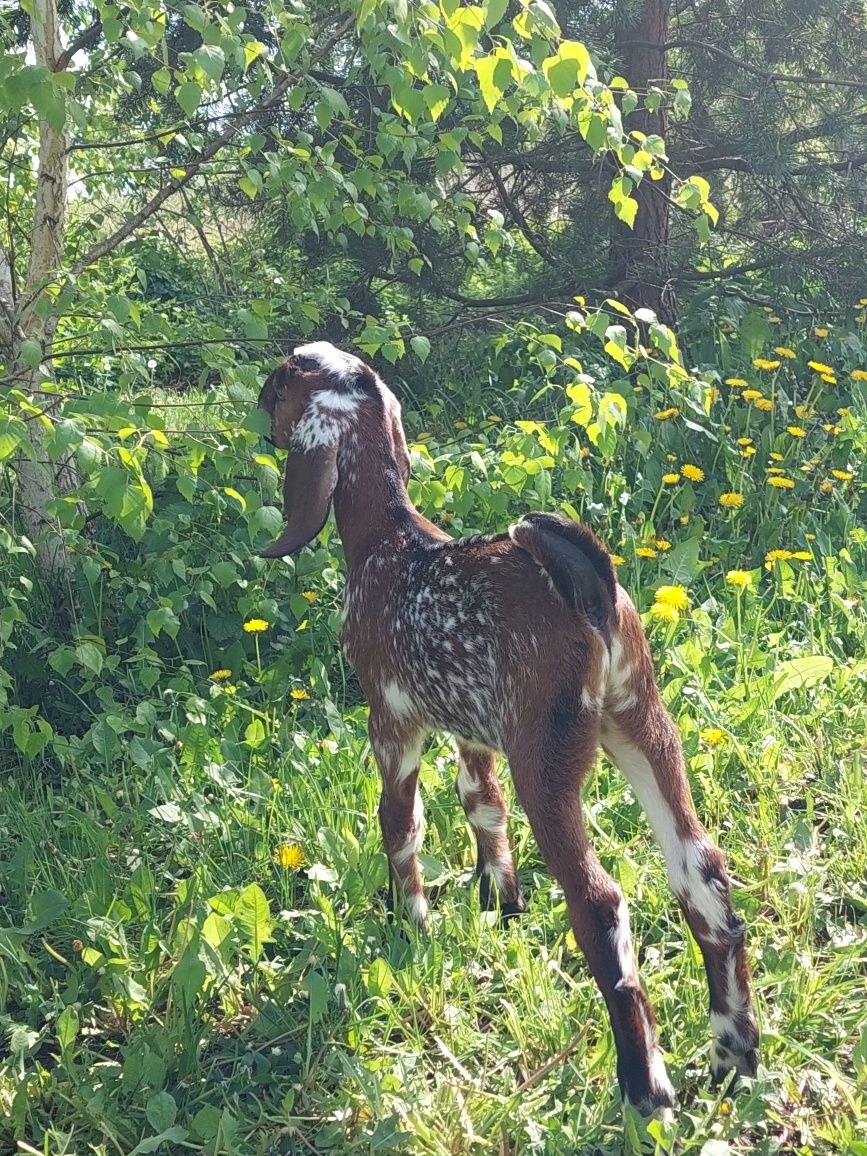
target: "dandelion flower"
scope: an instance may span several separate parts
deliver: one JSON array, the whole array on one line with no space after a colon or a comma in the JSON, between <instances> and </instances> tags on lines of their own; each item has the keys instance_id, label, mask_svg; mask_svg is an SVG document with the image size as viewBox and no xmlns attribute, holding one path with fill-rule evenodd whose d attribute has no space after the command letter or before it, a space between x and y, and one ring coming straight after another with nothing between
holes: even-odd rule
<instances>
[{"instance_id":1,"label":"dandelion flower","mask_svg":"<svg viewBox=\"0 0 867 1156\"><path fill-rule=\"evenodd\" d=\"M754 358L753 363L756 368L767 371L773 370L779 367L781 363L779 360L759 358Z\"/></svg>"},{"instance_id":2,"label":"dandelion flower","mask_svg":"<svg viewBox=\"0 0 867 1156\"><path fill-rule=\"evenodd\" d=\"M737 508L743 505L744 499L742 494L731 492L720 494L719 500L719 504L726 508Z\"/></svg>"},{"instance_id":3,"label":"dandelion flower","mask_svg":"<svg viewBox=\"0 0 867 1156\"><path fill-rule=\"evenodd\" d=\"M793 553L792 557L799 560L804 561L812 561L813 555L808 551L797 551Z\"/></svg>"},{"instance_id":4,"label":"dandelion flower","mask_svg":"<svg viewBox=\"0 0 867 1156\"><path fill-rule=\"evenodd\" d=\"M782 319L779 316L775 315L768 316L768 322L772 324L780 324Z\"/></svg>"},{"instance_id":5,"label":"dandelion flower","mask_svg":"<svg viewBox=\"0 0 867 1156\"><path fill-rule=\"evenodd\" d=\"M489 415L487 420L492 423L498 423L502 421L502 417L495 415Z\"/></svg>"},{"instance_id":6,"label":"dandelion flower","mask_svg":"<svg viewBox=\"0 0 867 1156\"><path fill-rule=\"evenodd\" d=\"M653 414L656 420L667 420L679 414L679 410L678 407L671 407Z\"/></svg>"},{"instance_id":7,"label":"dandelion flower","mask_svg":"<svg viewBox=\"0 0 867 1156\"><path fill-rule=\"evenodd\" d=\"M686 464L681 467L681 473L690 481L700 482L704 480L704 471L700 468L691 464Z\"/></svg>"},{"instance_id":8,"label":"dandelion flower","mask_svg":"<svg viewBox=\"0 0 867 1156\"><path fill-rule=\"evenodd\" d=\"M812 369L817 373L822 374L834 375L834 371L832 367L820 362L811 360L806 364Z\"/></svg>"},{"instance_id":9,"label":"dandelion flower","mask_svg":"<svg viewBox=\"0 0 867 1156\"><path fill-rule=\"evenodd\" d=\"M724 731L715 727L708 727L701 730L700 737L703 742L710 747L716 747L722 744L727 737Z\"/></svg>"},{"instance_id":10,"label":"dandelion flower","mask_svg":"<svg viewBox=\"0 0 867 1156\"><path fill-rule=\"evenodd\" d=\"M854 380L867 381L867 370L860 369L856 369L852 371L851 375Z\"/></svg>"},{"instance_id":11,"label":"dandelion flower","mask_svg":"<svg viewBox=\"0 0 867 1156\"><path fill-rule=\"evenodd\" d=\"M793 556L792 552L786 549L774 549L767 553L765 559L765 568L771 571L777 561L791 559Z\"/></svg>"},{"instance_id":12,"label":"dandelion flower","mask_svg":"<svg viewBox=\"0 0 867 1156\"><path fill-rule=\"evenodd\" d=\"M755 455L757 451L754 446L748 446L742 451L741 456L747 458Z\"/></svg>"},{"instance_id":13,"label":"dandelion flower","mask_svg":"<svg viewBox=\"0 0 867 1156\"><path fill-rule=\"evenodd\" d=\"M777 452L769 452L769 456L773 461L780 462L784 460L784 456Z\"/></svg>"},{"instance_id":14,"label":"dandelion flower","mask_svg":"<svg viewBox=\"0 0 867 1156\"><path fill-rule=\"evenodd\" d=\"M774 352L778 354L781 357L788 359L794 359L796 355L795 351L787 347L782 346L778 347L775 347Z\"/></svg>"},{"instance_id":15,"label":"dandelion flower","mask_svg":"<svg viewBox=\"0 0 867 1156\"><path fill-rule=\"evenodd\" d=\"M453 423L454 429L462 430L467 428L467 423L462 420L458 420Z\"/></svg>"},{"instance_id":16,"label":"dandelion flower","mask_svg":"<svg viewBox=\"0 0 867 1156\"><path fill-rule=\"evenodd\" d=\"M689 597L686 588L681 585L663 585L656 590L655 597L655 601L663 604L672 606L679 611L689 608Z\"/></svg>"},{"instance_id":17,"label":"dandelion flower","mask_svg":"<svg viewBox=\"0 0 867 1156\"><path fill-rule=\"evenodd\" d=\"M806 431L803 427L795 426L788 426L787 431L792 437L801 438L806 437Z\"/></svg>"},{"instance_id":18,"label":"dandelion flower","mask_svg":"<svg viewBox=\"0 0 867 1156\"><path fill-rule=\"evenodd\" d=\"M841 481L849 481L854 478L853 472L835 469L831 471L832 476Z\"/></svg>"},{"instance_id":19,"label":"dandelion flower","mask_svg":"<svg viewBox=\"0 0 867 1156\"><path fill-rule=\"evenodd\" d=\"M654 558L658 556L657 550L653 548L644 546L635 547L635 553L638 557L647 558Z\"/></svg>"},{"instance_id":20,"label":"dandelion flower","mask_svg":"<svg viewBox=\"0 0 867 1156\"><path fill-rule=\"evenodd\" d=\"M850 411L848 407L841 407L837 409L837 414L844 417L849 415Z\"/></svg>"},{"instance_id":21,"label":"dandelion flower","mask_svg":"<svg viewBox=\"0 0 867 1156\"><path fill-rule=\"evenodd\" d=\"M305 689L295 688L290 693L290 697L295 701L309 700L311 696Z\"/></svg>"},{"instance_id":22,"label":"dandelion flower","mask_svg":"<svg viewBox=\"0 0 867 1156\"><path fill-rule=\"evenodd\" d=\"M302 591L301 596L309 602L307 603L313 603L318 600L318 595L312 591Z\"/></svg>"},{"instance_id":23,"label":"dandelion flower","mask_svg":"<svg viewBox=\"0 0 867 1156\"><path fill-rule=\"evenodd\" d=\"M793 480L785 477L776 476L772 476L767 479L768 484L779 489L793 489L795 484Z\"/></svg>"},{"instance_id":24,"label":"dandelion flower","mask_svg":"<svg viewBox=\"0 0 867 1156\"><path fill-rule=\"evenodd\" d=\"M820 484L820 493L828 494L833 492L833 484L829 481L825 481Z\"/></svg>"},{"instance_id":25,"label":"dandelion flower","mask_svg":"<svg viewBox=\"0 0 867 1156\"><path fill-rule=\"evenodd\" d=\"M680 473L667 473L662 476L663 483L667 485L675 485L680 479Z\"/></svg>"},{"instance_id":26,"label":"dandelion flower","mask_svg":"<svg viewBox=\"0 0 867 1156\"><path fill-rule=\"evenodd\" d=\"M725 383L732 387L737 388L746 386L748 383L745 379L732 377L734 378L725 379Z\"/></svg>"},{"instance_id":27,"label":"dandelion flower","mask_svg":"<svg viewBox=\"0 0 867 1156\"><path fill-rule=\"evenodd\" d=\"M837 384L837 380L835 374L821 374L821 380L826 383L834 385Z\"/></svg>"},{"instance_id":28,"label":"dandelion flower","mask_svg":"<svg viewBox=\"0 0 867 1156\"><path fill-rule=\"evenodd\" d=\"M819 327L814 329L814 335L820 338L825 338L829 336L829 328Z\"/></svg>"},{"instance_id":29,"label":"dandelion flower","mask_svg":"<svg viewBox=\"0 0 867 1156\"><path fill-rule=\"evenodd\" d=\"M430 432L422 432L417 435L417 442L424 442L430 439L432 435Z\"/></svg>"},{"instance_id":30,"label":"dandelion flower","mask_svg":"<svg viewBox=\"0 0 867 1156\"><path fill-rule=\"evenodd\" d=\"M273 859L276 865L285 870L290 870L297 869L303 866L305 861L303 852L299 846L295 844L285 844L276 849L273 855Z\"/></svg>"},{"instance_id":31,"label":"dandelion flower","mask_svg":"<svg viewBox=\"0 0 867 1156\"><path fill-rule=\"evenodd\" d=\"M747 389L749 390L744 390L741 396L746 400L751 401L762 397L761 391L753 389Z\"/></svg>"},{"instance_id":32,"label":"dandelion flower","mask_svg":"<svg viewBox=\"0 0 867 1156\"><path fill-rule=\"evenodd\" d=\"M752 583L752 573L743 570L735 569L727 572L726 577L726 582L731 585L742 588L749 587Z\"/></svg>"},{"instance_id":33,"label":"dandelion flower","mask_svg":"<svg viewBox=\"0 0 867 1156\"><path fill-rule=\"evenodd\" d=\"M773 407L772 401L767 398L761 397L756 399L754 403L755 408L765 412L770 411Z\"/></svg>"},{"instance_id":34,"label":"dandelion flower","mask_svg":"<svg viewBox=\"0 0 867 1156\"><path fill-rule=\"evenodd\" d=\"M767 467L767 472L771 474L784 474L785 470L780 467Z\"/></svg>"},{"instance_id":35,"label":"dandelion flower","mask_svg":"<svg viewBox=\"0 0 867 1156\"><path fill-rule=\"evenodd\" d=\"M753 439L749 437L742 437L737 439L737 444L743 446L747 446L752 444Z\"/></svg>"},{"instance_id":36,"label":"dandelion flower","mask_svg":"<svg viewBox=\"0 0 867 1156\"><path fill-rule=\"evenodd\" d=\"M667 540L663 538L659 537L653 540L655 545L660 551L668 551L671 547L671 543Z\"/></svg>"},{"instance_id":37,"label":"dandelion flower","mask_svg":"<svg viewBox=\"0 0 867 1156\"><path fill-rule=\"evenodd\" d=\"M244 631L248 633L258 633L263 632L269 629L269 624L266 620L254 618L247 621L243 624Z\"/></svg>"},{"instance_id":38,"label":"dandelion flower","mask_svg":"<svg viewBox=\"0 0 867 1156\"><path fill-rule=\"evenodd\" d=\"M211 673L210 678L215 681L222 681L231 677L231 670L225 668L221 668Z\"/></svg>"},{"instance_id":39,"label":"dandelion flower","mask_svg":"<svg viewBox=\"0 0 867 1156\"><path fill-rule=\"evenodd\" d=\"M622 565L626 562L625 558L617 554L611 554L610 557L611 560L614 565Z\"/></svg>"},{"instance_id":40,"label":"dandelion flower","mask_svg":"<svg viewBox=\"0 0 867 1156\"><path fill-rule=\"evenodd\" d=\"M666 603L654 602L650 609L650 615L654 618L662 621L671 622L677 622L681 616L676 608Z\"/></svg>"}]
</instances>

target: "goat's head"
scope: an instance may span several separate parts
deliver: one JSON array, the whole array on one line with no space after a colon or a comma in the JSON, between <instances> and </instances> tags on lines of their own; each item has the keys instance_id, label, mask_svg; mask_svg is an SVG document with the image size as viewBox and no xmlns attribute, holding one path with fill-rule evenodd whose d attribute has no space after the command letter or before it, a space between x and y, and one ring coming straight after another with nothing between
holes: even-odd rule
<instances>
[{"instance_id":1,"label":"goat's head","mask_svg":"<svg viewBox=\"0 0 867 1156\"><path fill-rule=\"evenodd\" d=\"M284 479L284 499L287 525L280 537L263 551L263 557L280 557L295 553L314 538L326 521L341 469L346 461L366 454L386 454L393 460L404 485L409 475L409 456L400 416L400 403L374 371L359 358L322 341L300 346L268 376L257 402L271 417L271 438L276 447L288 451Z\"/></svg>"}]
</instances>

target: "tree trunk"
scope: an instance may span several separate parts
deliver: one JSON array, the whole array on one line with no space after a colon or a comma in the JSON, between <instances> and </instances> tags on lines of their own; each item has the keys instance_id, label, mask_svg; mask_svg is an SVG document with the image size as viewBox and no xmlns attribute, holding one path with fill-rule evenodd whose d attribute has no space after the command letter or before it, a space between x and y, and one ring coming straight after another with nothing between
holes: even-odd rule
<instances>
[{"instance_id":1,"label":"tree trunk","mask_svg":"<svg viewBox=\"0 0 867 1156\"><path fill-rule=\"evenodd\" d=\"M673 323L676 305L673 286L669 277L669 202L671 182L667 173L660 181L652 181L647 175L632 193L639 205L633 229L613 217L610 229L608 283L628 305L651 308L664 322ZM642 98L649 87L667 79L666 45L671 0L624 0L618 5L617 41L626 79ZM639 130L647 135L657 134L665 138L667 118L663 107L652 113L641 107L624 119L625 130Z\"/></svg>"},{"instance_id":2,"label":"tree trunk","mask_svg":"<svg viewBox=\"0 0 867 1156\"><path fill-rule=\"evenodd\" d=\"M16 305L12 341L12 367L17 386L27 393L37 390L41 375L18 357L22 340L38 341L44 355L49 354L58 321L53 311L41 318L36 307L44 300L46 289L57 276L63 258L64 228L68 191L67 158L68 141L65 122L57 130L41 117L39 123L39 157L34 217L28 267L24 288ZM46 579L55 579L68 569L70 561L57 522L49 510L49 503L74 489L78 481L74 459L69 454L55 463L46 451L44 423L38 419L29 421L29 434L35 457L20 456L17 465L17 500L26 532L36 549L38 562ZM55 0L34 0L31 18L33 52L36 64L55 72L63 52L63 48ZM60 413L61 400L37 394L39 408L52 420Z\"/></svg>"}]
</instances>

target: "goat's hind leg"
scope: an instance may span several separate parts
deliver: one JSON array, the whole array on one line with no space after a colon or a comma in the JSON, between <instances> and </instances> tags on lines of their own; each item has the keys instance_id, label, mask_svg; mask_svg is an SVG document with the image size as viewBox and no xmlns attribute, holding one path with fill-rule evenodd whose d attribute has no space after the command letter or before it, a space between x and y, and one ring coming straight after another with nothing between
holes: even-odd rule
<instances>
[{"instance_id":1,"label":"goat's hind leg","mask_svg":"<svg viewBox=\"0 0 867 1156\"><path fill-rule=\"evenodd\" d=\"M389 904L392 908L395 894L403 903L414 922L424 925L427 913L427 903L416 854L421 847L423 828L423 806L417 783L423 731L400 721L388 714L377 712L371 707L369 726L370 741L382 778L382 790L379 807L379 816L384 846L389 861L390 881Z\"/></svg>"},{"instance_id":2,"label":"goat's hind leg","mask_svg":"<svg viewBox=\"0 0 867 1156\"><path fill-rule=\"evenodd\" d=\"M654 1012L640 984L632 942L628 912L622 893L605 871L588 840L582 814L581 783L595 756L598 719L582 712L576 703L573 713L579 730L586 724L584 737L568 750L552 735L544 734L537 746L509 751L513 778L545 861L564 890L574 935L607 1005L616 1045L618 1079L624 1100L645 1115L670 1119L675 1097L656 1040Z\"/></svg>"},{"instance_id":3,"label":"goat's hind leg","mask_svg":"<svg viewBox=\"0 0 867 1156\"><path fill-rule=\"evenodd\" d=\"M494 755L492 751L459 745L459 770L456 782L457 792L477 841L477 872L480 882L480 901L483 908L490 909L498 904L501 918L507 919L527 909L521 892L507 833L508 813L501 785L497 776Z\"/></svg>"},{"instance_id":4,"label":"goat's hind leg","mask_svg":"<svg viewBox=\"0 0 867 1156\"><path fill-rule=\"evenodd\" d=\"M702 951L709 988L711 1029L714 1037L711 1065L715 1082L721 1081L732 1069L743 1076L756 1074L758 1038L745 946L744 923L733 911L724 856L706 834L696 814L685 770L679 735L660 699L654 683L647 683L634 701L614 698L615 706L607 710L601 737L605 751L619 767L633 787L664 854L671 888ZM626 709L617 709L616 702L626 702Z\"/></svg>"}]
</instances>

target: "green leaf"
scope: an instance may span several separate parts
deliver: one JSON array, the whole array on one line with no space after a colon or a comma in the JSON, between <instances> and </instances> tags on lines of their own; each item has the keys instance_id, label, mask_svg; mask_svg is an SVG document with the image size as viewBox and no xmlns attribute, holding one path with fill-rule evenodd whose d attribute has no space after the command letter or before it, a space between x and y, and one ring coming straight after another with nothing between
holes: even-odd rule
<instances>
[{"instance_id":1,"label":"green leaf","mask_svg":"<svg viewBox=\"0 0 867 1156\"><path fill-rule=\"evenodd\" d=\"M590 58L588 50L582 43L575 41L564 41L559 48L557 54L543 61L543 70L553 91L558 97L565 98L571 95L574 89L583 83L590 69Z\"/></svg>"},{"instance_id":2,"label":"green leaf","mask_svg":"<svg viewBox=\"0 0 867 1156\"><path fill-rule=\"evenodd\" d=\"M19 350L19 355L21 359L26 365L32 369L37 369L42 360L43 353L41 343L32 339L27 339L21 342Z\"/></svg>"},{"instance_id":3,"label":"green leaf","mask_svg":"<svg viewBox=\"0 0 867 1156\"><path fill-rule=\"evenodd\" d=\"M481 94L488 111L492 112L501 98L512 77L512 64L510 59L503 55L491 55L474 60L474 68L478 77Z\"/></svg>"},{"instance_id":4,"label":"green leaf","mask_svg":"<svg viewBox=\"0 0 867 1156\"><path fill-rule=\"evenodd\" d=\"M145 1113L147 1120L155 1132L165 1132L174 1124L177 1113L177 1106L173 1097L167 1091L159 1091L150 1097L145 1107Z\"/></svg>"},{"instance_id":5,"label":"green leaf","mask_svg":"<svg viewBox=\"0 0 867 1156\"><path fill-rule=\"evenodd\" d=\"M369 994L374 997L386 997L391 989L393 982L393 972L387 961L383 957L378 957L372 961L368 970L366 985Z\"/></svg>"},{"instance_id":6,"label":"green leaf","mask_svg":"<svg viewBox=\"0 0 867 1156\"><path fill-rule=\"evenodd\" d=\"M783 695L799 689L807 689L828 678L835 668L835 660L830 657L821 655L809 655L785 661L783 661L773 674L770 702L775 702Z\"/></svg>"},{"instance_id":7,"label":"green leaf","mask_svg":"<svg viewBox=\"0 0 867 1156\"><path fill-rule=\"evenodd\" d=\"M410 343L411 347L420 360L424 363L429 355L431 347L429 339L422 335L412 337Z\"/></svg>"},{"instance_id":8,"label":"green leaf","mask_svg":"<svg viewBox=\"0 0 867 1156\"><path fill-rule=\"evenodd\" d=\"M202 89L200 85L192 81L184 81L175 91L175 98L177 102L181 107L188 117L192 118L198 108L202 94Z\"/></svg>"},{"instance_id":9,"label":"green leaf","mask_svg":"<svg viewBox=\"0 0 867 1156\"><path fill-rule=\"evenodd\" d=\"M62 1053L66 1053L74 1044L79 1030L80 1022L79 1016L74 1006L69 1005L62 1010L56 1021L56 1036Z\"/></svg>"},{"instance_id":10,"label":"green leaf","mask_svg":"<svg viewBox=\"0 0 867 1156\"><path fill-rule=\"evenodd\" d=\"M319 972L311 971L305 977L301 984L301 989L307 992L309 997L309 1014L311 1023L316 1024L322 1017L326 1011L330 995L330 989L326 980Z\"/></svg>"},{"instance_id":11,"label":"green leaf","mask_svg":"<svg viewBox=\"0 0 867 1156\"><path fill-rule=\"evenodd\" d=\"M225 57L222 49L218 45L202 44L193 54L194 61L212 81L219 82L222 76L225 65Z\"/></svg>"},{"instance_id":12,"label":"green leaf","mask_svg":"<svg viewBox=\"0 0 867 1156\"><path fill-rule=\"evenodd\" d=\"M272 919L267 898L259 885L254 883L249 885L239 896L234 916L236 922L245 935L247 948L254 963L260 959L264 943L271 940Z\"/></svg>"}]
</instances>

